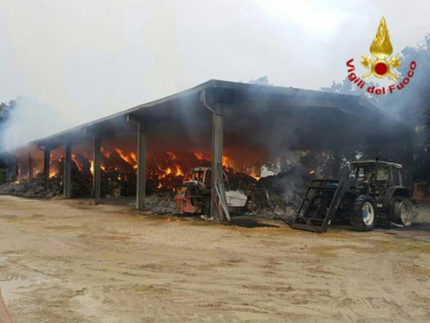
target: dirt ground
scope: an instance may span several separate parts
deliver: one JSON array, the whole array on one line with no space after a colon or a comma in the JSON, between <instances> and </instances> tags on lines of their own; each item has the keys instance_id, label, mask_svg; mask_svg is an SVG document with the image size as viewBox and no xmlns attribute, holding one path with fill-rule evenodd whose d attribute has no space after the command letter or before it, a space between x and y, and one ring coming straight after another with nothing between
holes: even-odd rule
<instances>
[{"instance_id":1,"label":"dirt ground","mask_svg":"<svg viewBox=\"0 0 430 323\"><path fill-rule=\"evenodd\" d=\"M391 229L380 229L373 232L356 232L343 228L332 228L325 235L292 230L286 226L243 227L140 213L127 206L113 205L91 205L88 200L33 200L0 195L0 285L5 302L15 322L199 322L284 321L403 322L430 321L430 227L419 226L409 230Z\"/></svg>"}]
</instances>

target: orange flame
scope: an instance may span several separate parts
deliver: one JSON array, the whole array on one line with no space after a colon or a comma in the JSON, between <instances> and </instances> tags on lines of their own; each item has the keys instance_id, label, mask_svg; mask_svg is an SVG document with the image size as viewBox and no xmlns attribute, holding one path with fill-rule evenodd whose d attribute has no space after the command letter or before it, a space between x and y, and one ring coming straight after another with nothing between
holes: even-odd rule
<instances>
[{"instance_id":1,"label":"orange flame","mask_svg":"<svg viewBox=\"0 0 430 323\"><path fill-rule=\"evenodd\" d=\"M262 177L258 175L257 174L254 170L253 170L252 172L248 174L250 176L257 180L258 180Z\"/></svg>"},{"instance_id":2,"label":"orange flame","mask_svg":"<svg viewBox=\"0 0 430 323\"><path fill-rule=\"evenodd\" d=\"M83 166L77 159L75 154L72 154L72 159L74 163L75 163L78 168L79 171L82 171L83 170Z\"/></svg>"},{"instance_id":3,"label":"orange flame","mask_svg":"<svg viewBox=\"0 0 430 323\"><path fill-rule=\"evenodd\" d=\"M94 174L94 169L95 171L94 164L94 160L90 160L90 172L93 176ZM102 171L106 171L106 168L104 164L100 164L100 168Z\"/></svg>"},{"instance_id":4,"label":"orange flame","mask_svg":"<svg viewBox=\"0 0 430 323\"><path fill-rule=\"evenodd\" d=\"M184 174L179 165L176 165L176 171L175 176L184 176Z\"/></svg>"},{"instance_id":5,"label":"orange flame","mask_svg":"<svg viewBox=\"0 0 430 323\"><path fill-rule=\"evenodd\" d=\"M229 167L229 161L228 157L223 155L222 160L222 166L227 167Z\"/></svg>"},{"instance_id":6,"label":"orange flame","mask_svg":"<svg viewBox=\"0 0 430 323\"><path fill-rule=\"evenodd\" d=\"M177 156L172 152L170 151L166 151L166 153L172 161L177 160Z\"/></svg>"},{"instance_id":7,"label":"orange flame","mask_svg":"<svg viewBox=\"0 0 430 323\"><path fill-rule=\"evenodd\" d=\"M100 150L103 155L107 158L110 158L111 153L108 151L102 146L101 148L100 146Z\"/></svg>"},{"instance_id":8,"label":"orange flame","mask_svg":"<svg viewBox=\"0 0 430 323\"><path fill-rule=\"evenodd\" d=\"M134 169L137 169L137 157L135 153L131 153L128 155L125 153L119 148L115 148L115 151L119 154L120 158L124 160L124 161L132 166L133 166Z\"/></svg>"},{"instance_id":9,"label":"orange flame","mask_svg":"<svg viewBox=\"0 0 430 323\"><path fill-rule=\"evenodd\" d=\"M203 153L194 151L193 153L195 157L199 160L203 160L204 158L204 157Z\"/></svg>"}]
</instances>

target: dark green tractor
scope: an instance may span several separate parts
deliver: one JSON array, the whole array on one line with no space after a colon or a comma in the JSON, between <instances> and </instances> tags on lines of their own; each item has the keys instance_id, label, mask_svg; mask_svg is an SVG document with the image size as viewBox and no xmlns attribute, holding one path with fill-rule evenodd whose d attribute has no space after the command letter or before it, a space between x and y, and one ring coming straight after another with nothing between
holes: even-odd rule
<instances>
[{"instance_id":1,"label":"dark green tractor","mask_svg":"<svg viewBox=\"0 0 430 323\"><path fill-rule=\"evenodd\" d=\"M403 184L401 171L402 165L390 162L376 160L352 161L349 175L343 180L312 180L310 185L307 189L303 200L292 224L292 228L321 232L325 232L332 221L349 221L357 230L369 231L373 229L375 225L393 222L405 226L410 226L415 215L415 211L410 198L410 191Z\"/></svg>"}]
</instances>

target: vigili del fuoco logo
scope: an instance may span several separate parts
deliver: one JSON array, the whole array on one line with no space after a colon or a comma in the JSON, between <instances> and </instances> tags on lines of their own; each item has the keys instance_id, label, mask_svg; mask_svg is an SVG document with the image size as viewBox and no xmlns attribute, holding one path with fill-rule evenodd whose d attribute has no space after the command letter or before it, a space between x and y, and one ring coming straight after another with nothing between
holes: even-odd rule
<instances>
[{"instance_id":1,"label":"vigili del fuoco logo","mask_svg":"<svg viewBox=\"0 0 430 323\"><path fill-rule=\"evenodd\" d=\"M368 72L358 77L354 64L353 66L354 59L352 58L346 62L348 69L348 80L357 86L370 94L382 95L389 94L402 90L410 82L416 68L416 61L409 62L409 70L406 76L399 80L397 69L402 65L400 56L392 56L393 49L385 19L382 17L376 35L370 46L370 50L371 56L363 55L362 57L361 64L366 68ZM381 79L387 79L395 82L387 87L383 86L378 88L373 85L366 86L366 79L370 79L372 76Z\"/></svg>"}]
</instances>

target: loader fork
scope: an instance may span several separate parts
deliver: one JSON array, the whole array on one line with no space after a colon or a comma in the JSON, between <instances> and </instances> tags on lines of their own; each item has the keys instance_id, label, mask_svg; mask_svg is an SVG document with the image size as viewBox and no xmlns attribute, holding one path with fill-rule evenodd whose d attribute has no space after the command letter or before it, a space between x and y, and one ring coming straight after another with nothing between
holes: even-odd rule
<instances>
[{"instance_id":1,"label":"loader fork","mask_svg":"<svg viewBox=\"0 0 430 323\"><path fill-rule=\"evenodd\" d=\"M342 182L335 180L312 180L310 185L307 189L303 199L297 212L296 216L291 225L292 228L316 232L325 232L332 219L335 215L339 206L341 200L345 192L345 187Z\"/></svg>"}]
</instances>

